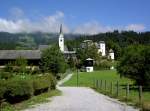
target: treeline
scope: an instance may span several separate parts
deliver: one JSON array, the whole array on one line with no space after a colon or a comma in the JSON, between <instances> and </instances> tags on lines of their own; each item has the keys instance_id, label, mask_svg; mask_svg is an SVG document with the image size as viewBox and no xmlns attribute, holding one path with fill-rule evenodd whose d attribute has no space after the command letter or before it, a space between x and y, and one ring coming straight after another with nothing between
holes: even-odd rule
<instances>
[{"instance_id":1,"label":"treeline","mask_svg":"<svg viewBox=\"0 0 150 111\"><path fill-rule=\"evenodd\" d=\"M58 41L59 34L57 33L44 33L40 32L28 33L12 33L4 32L0 32L0 50L4 50L21 49L34 49L38 48L39 45L43 45L54 44ZM70 39L79 37L79 35L71 34L65 34L65 40L70 40Z\"/></svg>"},{"instance_id":2,"label":"treeline","mask_svg":"<svg viewBox=\"0 0 150 111\"><path fill-rule=\"evenodd\" d=\"M143 32L139 33L132 31L124 31L120 32L116 30L117 31L112 32L102 33L94 35L83 35L79 37L74 40L71 40L66 42L69 49L72 50L73 50L74 47L78 48L83 40L92 40L94 42L105 41L106 43L106 49L108 53L109 49L113 49L115 53L115 58L118 59L121 55L122 49L130 45L138 44L145 45L150 45L150 32Z\"/></svg>"},{"instance_id":3,"label":"treeline","mask_svg":"<svg viewBox=\"0 0 150 111\"><path fill-rule=\"evenodd\" d=\"M57 34L43 33L39 32L33 33L12 33L4 32L0 32L0 50L4 50L19 49L33 49L37 48L40 44L48 44L52 43L56 41ZM23 45L26 44L28 45Z\"/></svg>"}]
</instances>

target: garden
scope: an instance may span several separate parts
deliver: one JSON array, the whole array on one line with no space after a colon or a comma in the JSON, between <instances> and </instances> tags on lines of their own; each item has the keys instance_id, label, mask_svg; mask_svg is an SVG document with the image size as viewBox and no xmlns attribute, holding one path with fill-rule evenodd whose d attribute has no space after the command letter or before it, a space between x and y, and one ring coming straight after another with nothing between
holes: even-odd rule
<instances>
[{"instance_id":1,"label":"garden","mask_svg":"<svg viewBox=\"0 0 150 111\"><path fill-rule=\"evenodd\" d=\"M60 95L60 91L56 89L56 85L57 81L61 77L63 73L62 71L67 69L62 69L65 62L62 60L64 60L62 55L62 59L60 56L55 59L55 63L53 60L55 55L51 56L52 55L47 53L49 53L49 49L46 49L43 53L42 59L40 63L40 67L36 66L29 65L27 60L21 57L18 58L14 61L12 61L7 64L6 64L4 68L0 69L0 110L3 111L12 111L21 110L37 103L39 103L47 101L47 98L52 97L50 96ZM60 53L61 54L59 51L53 50L56 54ZM50 61L51 63L46 63ZM54 68L49 68L49 67L53 67ZM50 59L49 60L49 61L46 60Z\"/></svg>"}]
</instances>

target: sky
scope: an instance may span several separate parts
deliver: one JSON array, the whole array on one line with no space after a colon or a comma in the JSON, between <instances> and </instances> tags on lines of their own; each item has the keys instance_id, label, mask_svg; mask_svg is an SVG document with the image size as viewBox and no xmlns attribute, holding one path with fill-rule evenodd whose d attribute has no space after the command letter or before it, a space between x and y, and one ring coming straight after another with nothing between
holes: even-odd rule
<instances>
[{"instance_id":1,"label":"sky","mask_svg":"<svg viewBox=\"0 0 150 111\"><path fill-rule=\"evenodd\" d=\"M11 32L9 33L28 32L34 32L38 31L45 32L59 32L60 24L63 24L63 29L64 33L69 33L90 34L94 34L106 32L116 30L132 30L138 32L150 31L150 0L0 0L0 31Z\"/></svg>"}]
</instances>

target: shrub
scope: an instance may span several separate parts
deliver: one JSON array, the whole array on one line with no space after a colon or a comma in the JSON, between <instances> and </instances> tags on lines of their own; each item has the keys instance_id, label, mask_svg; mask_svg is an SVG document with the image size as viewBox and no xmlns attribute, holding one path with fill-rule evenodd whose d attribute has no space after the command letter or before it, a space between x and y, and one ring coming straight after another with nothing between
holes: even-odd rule
<instances>
[{"instance_id":1,"label":"shrub","mask_svg":"<svg viewBox=\"0 0 150 111\"><path fill-rule=\"evenodd\" d=\"M48 91L48 89L55 89L56 84L56 80L55 79L51 74L46 74L48 75L38 76L39 77L35 76L37 77L33 79L33 85L34 93L35 95L40 94L46 91Z\"/></svg>"},{"instance_id":2,"label":"shrub","mask_svg":"<svg viewBox=\"0 0 150 111\"><path fill-rule=\"evenodd\" d=\"M51 87L51 89L55 89L56 87L57 81L55 77L51 74L46 75L46 77L50 79L49 80L51 83L50 89Z\"/></svg>"},{"instance_id":3,"label":"shrub","mask_svg":"<svg viewBox=\"0 0 150 111\"><path fill-rule=\"evenodd\" d=\"M36 94L34 95L40 94L49 90L50 89L55 89L56 83L56 79L50 74L44 74L46 75L36 76L29 76L22 78L17 76L14 78L6 80L1 80L0 83L0 104L5 100L10 103L16 103L29 98L34 94Z\"/></svg>"},{"instance_id":4,"label":"shrub","mask_svg":"<svg viewBox=\"0 0 150 111\"><path fill-rule=\"evenodd\" d=\"M3 98L4 100L4 94L6 91L6 87L5 82L6 81L2 80L0 82L0 103L1 105Z\"/></svg>"},{"instance_id":5,"label":"shrub","mask_svg":"<svg viewBox=\"0 0 150 111\"><path fill-rule=\"evenodd\" d=\"M7 81L5 85L6 85L5 87L7 88L5 92L4 97L8 102L13 103L19 102L26 99L30 98L33 94L33 90L32 83L30 81L24 80L11 80Z\"/></svg>"},{"instance_id":6,"label":"shrub","mask_svg":"<svg viewBox=\"0 0 150 111\"><path fill-rule=\"evenodd\" d=\"M13 70L13 66L11 62L9 62L9 63L5 65L4 71L7 72L12 72Z\"/></svg>"},{"instance_id":7,"label":"shrub","mask_svg":"<svg viewBox=\"0 0 150 111\"><path fill-rule=\"evenodd\" d=\"M13 74L9 72L0 72L0 79L7 79L5 80L12 78L13 76Z\"/></svg>"},{"instance_id":8,"label":"shrub","mask_svg":"<svg viewBox=\"0 0 150 111\"><path fill-rule=\"evenodd\" d=\"M33 85L34 93L35 95L40 94L46 91L48 91L48 90L50 87L50 81L48 80L49 79L42 76L38 77L33 80Z\"/></svg>"},{"instance_id":9,"label":"shrub","mask_svg":"<svg viewBox=\"0 0 150 111\"><path fill-rule=\"evenodd\" d=\"M100 60L102 61L98 61L100 62L96 64L95 68L96 70L103 69L110 69L111 65L112 67L112 62L107 60Z\"/></svg>"},{"instance_id":10,"label":"shrub","mask_svg":"<svg viewBox=\"0 0 150 111\"><path fill-rule=\"evenodd\" d=\"M0 111L15 111L15 108L13 107L14 106L6 102L3 102L0 106Z\"/></svg>"}]
</instances>

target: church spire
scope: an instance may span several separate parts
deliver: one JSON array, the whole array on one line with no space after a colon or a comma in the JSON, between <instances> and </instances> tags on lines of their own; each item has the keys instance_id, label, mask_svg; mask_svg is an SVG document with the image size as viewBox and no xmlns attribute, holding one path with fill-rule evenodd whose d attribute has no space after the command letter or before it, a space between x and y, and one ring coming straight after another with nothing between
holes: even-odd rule
<instances>
[{"instance_id":1,"label":"church spire","mask_svg":"<svg viewBox=\"0 0 150 111\"><path fill-rule=\"evenodd\" d=\"M59 42L59 47L62 52L64 52L64 37L62 29L62 23L60 27Z\"/></svg>"},{"instance_id":2,"label":"church spire","mask_svg":"<svg viewBox=\"0 0 150 111\"><path fill-rule=\"evenodd\" d=\"M62 29L62 25L61 23L60 30L60 34L64 33L63 32Z\"/></svg>"}]
</instances>

